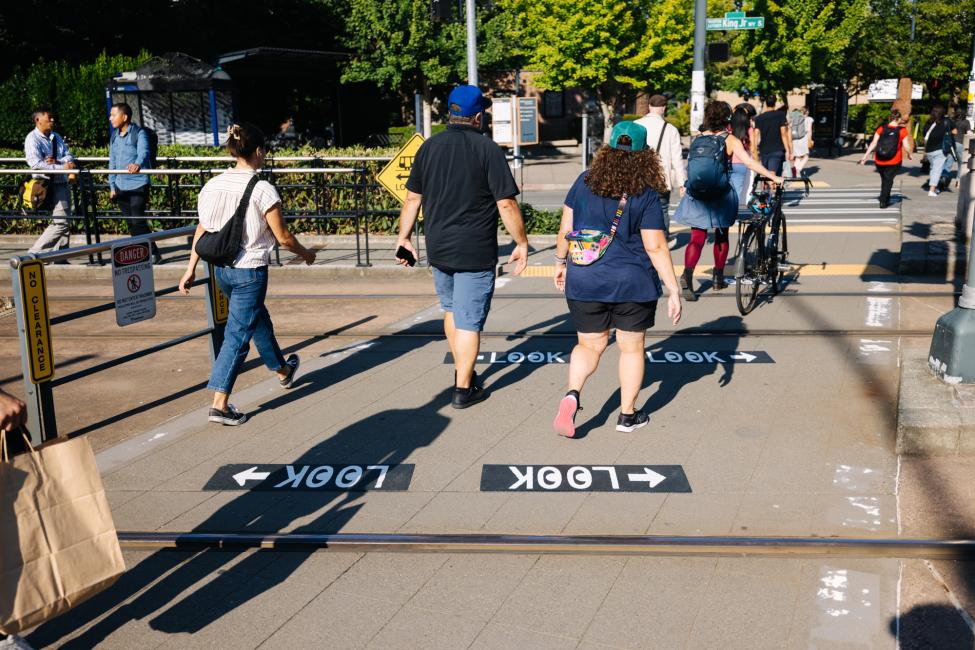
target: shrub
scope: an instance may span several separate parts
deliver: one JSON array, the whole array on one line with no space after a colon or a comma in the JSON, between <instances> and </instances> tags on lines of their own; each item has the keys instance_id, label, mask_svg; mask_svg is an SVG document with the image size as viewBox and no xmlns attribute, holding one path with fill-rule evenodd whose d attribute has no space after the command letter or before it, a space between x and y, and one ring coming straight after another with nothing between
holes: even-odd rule
<instances>
[{"instance_id":1,"label":"shrub","mask_svg":"<svg viewBox=\"0 0 975 650\"><path fill-rule=\"evenodd\" d=\"M48 106L56 112L58 120L57 131L65 136L70 144L90 146L107 143L108 129L105 96L105 84L115 73L133 69L150 58L150 54L144 51L135 57L110 56L103 52L93 62L79 65L62 62L38 62L26 70L16 69L12 75L0 84L0 146L20 147L32 127L31 114L38 106Z\"/></svg>"},{"instance_id":2,"label":"shrub","mask_svg":"<svg viewBox=\"0 0 975 650\"><path fill-rule=\"evenodd\" d=\"M688 135L690 132L690 103L684 102L669 107L666 117L666 120L677 128L681 135Z\"/></svg>"}]
</instances>

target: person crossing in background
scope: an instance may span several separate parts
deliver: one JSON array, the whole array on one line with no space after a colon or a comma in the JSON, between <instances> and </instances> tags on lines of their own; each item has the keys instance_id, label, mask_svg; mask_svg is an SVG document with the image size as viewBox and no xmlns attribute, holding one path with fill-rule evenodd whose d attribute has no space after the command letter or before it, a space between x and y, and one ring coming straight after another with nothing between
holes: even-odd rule
<instances>
[{"instance_id":1,"label":"person crossing in background","mask_svg":"<svg viewBox=\"0 0 975 650\"><path fill-rule=\"evenodd\" d=\"M687 191L675 211L674 221L691 227L691 241L685 250L685 268L680 280L682 295L686 301L694 301L698 299L693 287L693 277L710 229L714 234L714 265L712 275L712 290L725 289L724 271L729 251L729 229L737 220L739 209L739 194L734 185L735 176L732 161L737 161L746 168L781 183L783 179L752 159L741 140L730 132L731 108L725 101L712 101L706 105L701 135L692 142L689 153Z\"/></svg>"},{"instance_id":2,"label":"person crossing in background","mask_svg":"<svg viewBox=\"0 0 975 650\"><path fill-rule=\"evenodd\" d=\"M266 367L275 373L282 388L291 389L299 366L298 354L292 354L285 358L274 335L273 324L265 304L268 281L268 264L276 242L310 265L316 260L316 254L303 246L289 231L281 209L281 198L272 184L257 180L257 171L262 168L268 150L263 132L252 124L246 123L229 127L226 148L236 161L235 167L209 180L201 190L198 201L199 224L194 237L187 269L179 283L180 292L187 295L195 279L195 270L200 258L196 251L197 242L205 232L218 232L234 215L239 205L246 200L244 231L238 254L231 267L215 266L215 279L229 301L229 312L222 345L213 366L208 386L215 394L208 418L210 422L233 426L245 423L248 416L229 403L230 393L246 359L252 338Z\"/></svg>"},{"instance_id":3,"label":"person crossing in background","mask_svg":"<svg viewBox=\"0 0 975 650\"><path fill-rule=\"evenodd\" d=\"M110 198L117 203L122 215L130 218L125 221L130 234L134 236L149 234L151 230L145 217L149 197L150 179L148 175L138 172L151 168L151 150L148 132L132 121L132 109L127 103L121 102L113 105L110 111L109 120L113 130L109 146L109 168L115 170L126 170L128 174L110 174L108 178L110 186ZM161 256L156 243L152 242L151 246L154 264L161 264Z\"/></svg>"},{"instance_id":4,"label":"person crossing in background","mask_svg":"<svg viewBox=\"0 0 975 650\"><path fill-rule=\"evenodd\" d=\"M570 438L575 436L575 418L580 407L580 394L588 378L595 372L602 354L608 346L610 329L614 329L620 351L619 370L621 408L615 429L628 433L649 423L649 415L636 408L636 400L643 381L645 332L654 325L657 302L662 294L661 280L668 290L667 313L674 326L681 320L681 304L678 285L667 244L660 194L667 188L657 153L647 146L647 130L636 122L621 122L613 128L609 142L598 151L590 169L576 179L566 198L556 245L555 287L565 293L571 318L579 339L570 356L568 391L561 401L553 425L556 432ZM569 241L575 232L589 229L610 234L598 258L593 247Z\"/></svg>"},{"instance_id":5,"label":"person crossing in background","mask_svg":"<svg viewBox=\"0 0 975 650\"><path fill-rule=\"evenodd\" d=\"M477 86L461 85L451 91L447 103L449 118L447 129L424 142L418 150L406 185L407 197L400 212L397 261L402 265L415 265L417 252L411 240L414 225L422 205L428 257L444 317L444 330L454 361L455 373L452 408L463 409L481 401L489 395L478 383L474 367L480 347L480 335L489 312L494 290L498 252L498 219L502 220L515 244L508 261L517 276L527 265L528 245L523 218L516 197L519 191L501 148L481 132L482 114L489 104Z\"/></svg>"},{"instance_id":6,"label":"person crossing in background","mask_svg":"<svg viewBox=\"0 0 975 650\"><path fill-rule=\"evenodd\" d=\"M879 200L879 207L885 210L890 204L890 196L894 180L901 167L904 155L910 160L914 144L901 113L899 109L891 109L887 125L878 127L867 149L859 162L863 166L873 152L877 171L881 178L881 190Z\"/></svg>"},{"instance_id":7,"label":"person crossing in background","mask_svg":"<svg viewBox=\"0 0 975 650\"><path fill-rule=\"evenodd\" d=\"M784 104L779 110L775 108L777 101L776 96L771 95L765 98L765 110L753 120L758 131L758 145L760 160L762 165L776 175L782 175L784 162L792 160L792 148L791 133Z\"/></svg>"},{"instance_id":8,"label":"person crossing in background","mask_svg":"<svg viewBox=\"0 0 975 650\"><path fill-rule=\"evenodd\" d=\"M680 134L677 128L666 121L665 117L668 100L664 95L656 94L649 98L649 111L647 115L634 121L647 129L647 146L658 154L666 189L660 195L669 248L674 248L677 242L676 238L670 234L670 213L669 206L673 189L677 188L681 197L685 191L686 172L682 154Z\"/></svg>"},{"instance_id":9,"label":"person crossing in background","mask_svg":"<svg viewBox=\"0 0 975 650\"><path fill-rule=\"evenodd\" d=\"M792 145L793 162L792 166L793 176L797 177L801 175L804 168L809 162L811 151L814 145L812 134L814 120L808 114L808 109L801 107L790 112L789 118L790 138Z\"/></svg>"},{"instance_id":10,"label":"person crossing in background","mask_svg":"<svg viewBox=\"0 0 975 650\"><path fill-rule=\"evenodd\" d=\"M28 166L35 170L64 170L76 168L74 157L62 137L54 131L55 119L50 109L43 107L35 110L32 116L35 127L26 137L24 145L25 155ZM70 241L71 191L68 174L51 174L47 186L48 197L45 203L51 206L53 219L51 223L29 249L29 253L38 253L70 247Z\"/></svg>"}]
</instances>

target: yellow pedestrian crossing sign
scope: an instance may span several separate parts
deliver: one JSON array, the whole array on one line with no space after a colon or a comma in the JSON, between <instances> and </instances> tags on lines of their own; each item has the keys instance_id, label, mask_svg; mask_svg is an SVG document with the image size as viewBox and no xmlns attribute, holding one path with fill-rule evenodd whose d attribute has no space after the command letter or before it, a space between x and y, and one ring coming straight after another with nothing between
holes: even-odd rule
<instances>
[{"instance_id":1,"label":"yellow pedestrian crossing sign","mask_svg":"<svg viewBox=\"0 0 975 650\"><path fill-rule=\"evenodd\" d=\"M403 204L407 195L406 183L411 171L416 153L424 141L424 137L417 132L410 139L394 156L392 160L376 175L376 179L383 187L397 198Z\"/></svg>"}]
</instances>

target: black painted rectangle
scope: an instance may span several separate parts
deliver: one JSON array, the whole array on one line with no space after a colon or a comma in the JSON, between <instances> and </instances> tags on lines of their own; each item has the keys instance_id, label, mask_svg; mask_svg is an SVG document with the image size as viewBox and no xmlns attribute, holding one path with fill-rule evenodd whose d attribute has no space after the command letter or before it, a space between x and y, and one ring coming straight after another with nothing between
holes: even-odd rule
<instances>
[{"instance_id":1,"label":"black painted rectangle","mask_svg":"<svg viewBox=\"0 0 975 650\"><path fill-rule=\"evenodd\" d=\"M263 465L243 464L231 464L220 468L202 489L209 491L240 490L282 492L326 491L330 492L405 491L409 489L414 469L414 464L371 465L333 464L312 465L308 464L296 465L268 464Z\"/></svg>"},{"instance_id":2,"label":"black painted rectangle","mask_svg":"<svg viewBox=\"0 0 975 650\"><path fill-rule=\"evenodd\" d=\"M688 493L692 491L682 465L513 465L487 464L482 466L480 490L486 492L625 492Z\"/></svg>"},{"instance_id":3,"label":"black painted rectangle","mask_svg":"<svg viewBox=\"0 0 975 650\"><path fill-rule=\"evenodd\" d=\"M646 352L647 362L653 364L724 364L729 363L749 365L756 364L769 364L775 362L768 352L760 351L742 351L738 350L726 351L663 350L652 350Z\"/></svg>"}]
</instances>

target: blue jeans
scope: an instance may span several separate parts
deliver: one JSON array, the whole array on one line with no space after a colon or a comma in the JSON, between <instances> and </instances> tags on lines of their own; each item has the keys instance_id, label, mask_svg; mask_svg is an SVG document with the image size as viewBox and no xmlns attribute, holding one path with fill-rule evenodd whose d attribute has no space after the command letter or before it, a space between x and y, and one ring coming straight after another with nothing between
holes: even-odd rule
<instances>
[{"instance_id":1,"label":"blue jeans","mask_svg":"<svg viewBox=\"0 0 975 650\"><path fill-rule=\"evenodd\" d=\"M211 377L207 387L211 390L229 394L248 354L252 337L265 366L276 372L285 365L285 359L275 338L271 318L265 306L268 277L267 267L249 268L215 267L215 277L219 287L229 297L229 312L222 345L213 366Z\"/></svg>"},{"instance_id":2,"label":"blue jeans","mask_svg":"<svg viewBox=\"0 0 975 650\"><path fill-rule=\"evenodd\" d=\"M936 190L947 161L946 155L939 149L926 153L927 157L930 163L930 168L929 181L930 191Z\"/></svg>"},{"instance_id":3,"label":"blue jeans","mask_svg":"<svg viewBox=\"0 0 975 650\"><path fill-rule=\"evenodd\" d=\"M432 268L436 292L440 300L442 311L453 313L455 327L461 330L477 332L482 331L491 305L495 283L495 269L481 271L443 271L434 267Z\"/></svg>"}]
</instances>

